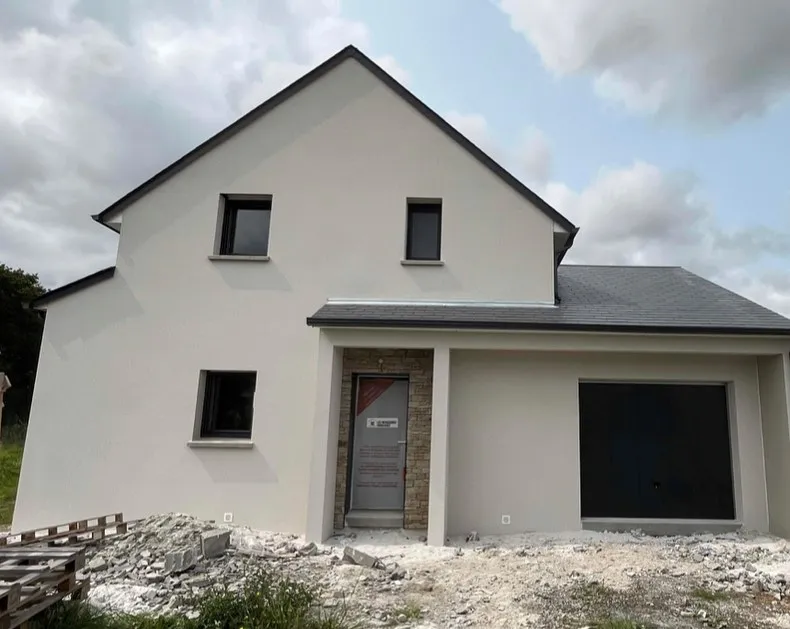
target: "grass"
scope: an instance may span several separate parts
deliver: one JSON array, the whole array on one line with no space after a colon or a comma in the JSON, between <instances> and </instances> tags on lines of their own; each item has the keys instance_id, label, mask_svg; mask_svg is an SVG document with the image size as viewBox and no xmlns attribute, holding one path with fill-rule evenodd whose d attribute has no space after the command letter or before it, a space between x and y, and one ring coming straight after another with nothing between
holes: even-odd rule
<instances>
[{"instance_id":1,"label":"grass","mask_svg":"<svg viewBox=\"0 0 790 629\"><path fill-rule=\"evenodd\" d=\"M645 625L629 619L609 619L592 625L593 629L644 629Z\"/></svg>"},{"instance_id":2,"label":"grass","mask_svg":"<svg viewBox=\"0 0 790 629\"><path fill-rule=\"evenodd\" d=\"M0 525L10 525L13 516L23 452L23 446L17 443L5 442L0 447Z\"/></svg>"},{"instance_id":3,"label":"grass","mask_svg":"<svg viewBox=\"0 0 790 629\"><path fill-rule=\"evenodd\" d=\"M419 620L422 616L422 610L420 606L413 602L409 602L401 606L395 608L390 611L390 616L393 621L398 622L400 617L405 617L405 621L410 621Z\"/></svg>"},{"instance_id":4,"label":"grass","mask_svg":"<svg viewBox=\"0 0 790 629\"><path fill-rule=\"evenodd\" d=\"M277 578L266 572L260 571L249 575L242 591L232 592L224 587L216 587L195 597L185 598L181 601L200 615L193 619L182 613L165 616L114 614L98 610L82 602L76 601L59 604L49 610L33 623L33 629L357 629L347 620L345 609L328 611L322 608L318 592L308 586L283 578Z\"/></svg>"},{"instance_id":5,"label":"grass","mask_svg":"<svg viewBox=\"0 0 790 629\"><path fill-rule=\"evenodd\" d=\"M721 591L714 591L700 587L692 591L690 594L695 598L711 602L715 602L727 599L729 595L725 592Z\"/></svg>"}]
</instances>

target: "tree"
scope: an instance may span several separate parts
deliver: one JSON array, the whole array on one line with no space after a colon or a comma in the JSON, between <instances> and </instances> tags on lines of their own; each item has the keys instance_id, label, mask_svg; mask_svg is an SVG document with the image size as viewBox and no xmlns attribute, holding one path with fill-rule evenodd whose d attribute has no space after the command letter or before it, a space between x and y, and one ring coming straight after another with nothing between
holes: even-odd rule
<instances>
[{"instance_id":1,"label":"tree","mask_svg":"<svg viewBox=\"0 0 790 629\"><path fill-rule=\"evenodd\" d=\"M26 304L46 292L39 282L38 276L0 264L0 372L6 372L13 385L5 395L4 424L27 422L29 414L44 323L43 317L39 313L25 308Z\"/></svg>"}]
</instances>

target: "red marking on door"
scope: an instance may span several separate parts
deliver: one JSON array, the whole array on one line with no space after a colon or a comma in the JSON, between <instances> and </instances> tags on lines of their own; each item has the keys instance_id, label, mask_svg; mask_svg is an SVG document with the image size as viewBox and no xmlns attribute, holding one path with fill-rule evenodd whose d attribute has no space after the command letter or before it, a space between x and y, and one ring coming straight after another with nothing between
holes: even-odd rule
<instances>
[{"instance_id":1,"label":"red marking on door","mask_svg":"<svg viewBox=\"0 0 790 629\"><path fill-rule=\"evenodd\" d=\"M395 380L391 378L361 378L358 382L357 411L355 415L359 415L366 409L388 389L393 384Z\"/></svg>"}]
</instances>

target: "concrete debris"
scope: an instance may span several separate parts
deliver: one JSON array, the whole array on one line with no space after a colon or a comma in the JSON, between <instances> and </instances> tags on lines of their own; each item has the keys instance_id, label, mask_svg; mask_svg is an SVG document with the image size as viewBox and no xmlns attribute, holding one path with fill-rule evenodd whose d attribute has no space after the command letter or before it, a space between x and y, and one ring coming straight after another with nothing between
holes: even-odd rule
<instances>
[{"instance_id":1,"label":"concrete debris","mask_svg":"<svg viewBox=\"0 0 790 629\"><path fill-rule=\"evenodd\" d=\"M480 537L477 531L472 531L467 535L466 540L467 543L479 541Z\"/></svg>"},{"instance_id":2,"label":"concrete debris","mask_svg":"<svg viewBox=\"0 0 790 629\"><path fill-rule=\"evenodd\" d=\"M379 558L361 551L352 547L346 546L343 550L343 558L346 562L370 568L383 569L384 565Z\"/></svg>"},{"instance_id":3,"label":"concrete debris","mask_svg":"<svg viewBox=\"0 0 790 629\"><path fill-rule=\"evenodd\" d=\"M125 534L109 537L96 546L89 546L86 569L91 579L90 601L101 607L123 612L167 613L178 609L187 594L194 594L218 585L238 591L250 573L261 569L317 587L324 608L348 610L353 620L365 627L399 626L414 629L533 627L538 628L583 627L608 608L650 610L650 626L686 626L690 621L712 627L790 626L787 577L790 573L790 541L745 533L656 538L637 532L623 534L583 532L552 535L527 534L499 537L464 536L451 540L451 546L440 548L426 546L417 535L402 531L358 532L333 538L325 544L307 543L296 536L263 532L233 525L225 528L184 515L169 514L141 520Z\"/></svg>"},{"instance_id":4,"label":"concrete debris","mask_svg":"<svg viewBox=\"0 0 790 629\"><path fill-rule=\"evenodd\" d=\"M97 572L105 570L108 568L108 563L101 555L97 555L92 559L88 563L88 567L91 572Z\"/></svg>"},{"instance_id":5,"label":"concrete debris","mask_svg":"<svg viewBox=\"0 0 790 629\"><path fill-rule=\"evenodd\" d=\"M208 559L221 556L229 546L230 542L230 530L217 529L206 532L201 535L201 546L203 557Z\"/></svg>"},{"instance_id":6,"label":"concrete debris","mask_svg":"<svg viewBox=\"0 0 790 629\"><path fill-rule=\"evenodd\" d=\"M197 547L189 547L173 552L167 553L164 558L164 572L178 574L188 571L196 565L198 560L201 555Z\"/></svg>"},{"instance_id":7,"label":"concrete debris","mask_svg":"<svg viewBox=\"0 0 790 629\"><path fill-rule=\"evenodd\" d=\"M298 551L300 555L305 556L313 556L318 554L319 550L316 544L312 542L304 545L300 547Z\"/></svg>"}]
</instances>

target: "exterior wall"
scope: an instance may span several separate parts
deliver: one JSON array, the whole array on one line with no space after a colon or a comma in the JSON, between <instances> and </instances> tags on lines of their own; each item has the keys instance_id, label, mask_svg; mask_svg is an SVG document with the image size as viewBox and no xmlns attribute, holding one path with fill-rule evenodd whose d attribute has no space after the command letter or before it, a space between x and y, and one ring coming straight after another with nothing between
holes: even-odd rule
<instances>
[{"instance_id":1,"label":"exterior wall","mask_svg":"<svg viewBox=\"0 0 790 629\"><path fill-rule=\"evenodd\" d=\"M448 534L463 534L473 529L486 534L574 530L581 529L578 391L579 379L594 379L726 382L730 385L730 403L736 514L745 527L765 531L768 525L759 402L755 358L635 354L558 354L513 352L453 351L451 357L450 402ZM502 514L511 515L511 525L501 525Z\"/></svg>"},{"instance_id":2,"label":"exterior wall","mask_svg":"<svg viewBox=\"0 0 790 629\"><path fill-rule=\"evenodd\" d=\"M432 378L433 370L433 350L373 349L349 349L344 350L341 393L335 498L334 525L339 529L344 527L346 493L348 482L349 439L351 430L353 377L357 374L389 374L409 376L409 394L407 428L404 527L408 529L426 529L428 525L428 505L430 458Z\"/></svg>"},{"instance_id":3,"label":"exterior wall","mask_svg":"<svg viewBox=\"0 0 790 629\"><path fill-rule=\"evenodd\" d=\"M551 301L553 297L552 223L355 62L348 61L124 211L115 277L49 305L13 528L26 528L120 509L130 518L174 509L217 520L232 511L235 521L268 529L303 532L306 521L311 440L319 333L304 322L327 298L454 299ZM199 370L255 370L258 375L251 450L199 450L186 447L194 432ZM273 196L269 263L210 261L216 237L219 193L265 193ZM443 198L442 266L412 267L399 264L405 252L406 197Z\"/></svg>"},{"instance_id":4,"label":"exterior wall","mask_svg":"<svg viewBox=\"0 0 790 629\"><path fill-rule=\"evenodd\" d=\"M785 537L790 537L790 492L787 488L790 484L790 424L788 415L790 411L790 362L787 354L771 356L761 356L758 360L759 392L762 416L762 424L764 444L770 532Z\"/></svg>"}]
</instances>

